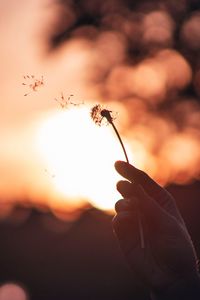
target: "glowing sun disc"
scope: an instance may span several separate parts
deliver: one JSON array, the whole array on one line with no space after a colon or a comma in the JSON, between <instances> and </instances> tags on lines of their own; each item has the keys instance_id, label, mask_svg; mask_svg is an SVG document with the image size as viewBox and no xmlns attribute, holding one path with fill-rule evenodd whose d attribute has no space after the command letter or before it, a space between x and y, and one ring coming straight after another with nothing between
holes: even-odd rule
<instances>
[{"instance_id":1,"label":"glowing sun disc","mask_svg":"<svg viewBox=\"0 0 200 300\"><path fill-rule=\"evenodd\" d=\"M114 162L119 159L124 160L123 154L119 144L110 126L97 127L90 118L89 108L85 107L74 108L59 112L55 112L45 117L39 126L37 134L37 143L39 151L48 168L55 176L53 183L58 195L61 194L74 201L78 198L87 199L95 206L102 209L113 209L115 201L119 199L119 195L115 188L117 182L119 177L114 169Z\"/></svg>"}]
</instances>

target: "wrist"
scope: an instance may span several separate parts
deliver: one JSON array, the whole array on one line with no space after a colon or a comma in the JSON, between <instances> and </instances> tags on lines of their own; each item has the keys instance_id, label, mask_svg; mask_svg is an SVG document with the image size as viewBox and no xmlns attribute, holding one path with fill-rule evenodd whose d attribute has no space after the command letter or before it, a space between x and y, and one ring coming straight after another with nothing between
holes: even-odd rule
<instances>
[{"instance_id":1,"label":"wrist","mask_svg":"<svg viewBox=\"0 0 200 300\"><path fill-rule=\"evenodd\" d=\"M199 274L192 274L192 275L185 278L181 280L177 281L173 284L166 288L161 290L152 291L151 294L151 299L154 300L192 300L199 300L200 298L200 278Z\"/></svg>"}]
</instances>

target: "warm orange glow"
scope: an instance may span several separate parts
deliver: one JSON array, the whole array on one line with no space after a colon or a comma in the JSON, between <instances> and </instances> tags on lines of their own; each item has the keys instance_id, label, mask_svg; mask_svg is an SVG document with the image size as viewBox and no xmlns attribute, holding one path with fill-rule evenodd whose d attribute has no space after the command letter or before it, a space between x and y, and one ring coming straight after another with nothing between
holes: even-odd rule
<instances>
[{"instance_id":1,"label":"warm orange glow","mask_svg":"<svg viewBox=\"0 0 200 300\"><path fill-rule=\"evenodd\" d=\"M179 133L171 137L165 144L162 150L162 159L168 166L168 164L172 166L171 171L171 180L175 181L179 183L185 183L190 180L190 178L197 176L198 172L198 167L200 159L199 145L192 133L187 133L183 134Z\"/></svg>"},{"instance_id":2,"label":"warm orange glow","mask_svg":"<svg viewBox=\"0 0 200 300\"><path fill-rule=\"evenodd\" d=\"M0 50L1 73L0 102L0 121L1 135L0 158L0 196L1 206L0 219L11 215L14 203L27 203L31 206L48 208L58 215L64 213L69 214L89 201L101 208L113 208L115 200L120 197L115 190L115 185L118 178L113 166L115 160L124 159L122 150L110 126L98 128L91 122L87 106L64 111L53 99L59 98L62 92L67 98L70 94L74 95L73 100L78 103L83 101L91 106L102 102L111 109L118 111L120 115L116 122L117 127L122 135L128 141L130 162L141 168L162 184L169 184L173 182L184 183L199 177L200 167L199 151L200 147L199 137L200 133L200 106L197 98L200 93L200 67L196 64L200 42L199 26L200 22L199 13L189 11L183 1L177 5L175 1L157 6L149 2L147 6L138 2L138 10L129 9L126 2L102 2L82 1L87 8L77 13L69 0L59 3L53 0L37 1L33 0L16 2L3 0L1 5ZM82 24L82 13L94 10L103 14L98 26ZM37 78L44 78L44 85L35 92L27 85L22 85L24 80L23 75L32 74ZM62 32L66 32L59 43L54 43L54 38ZM186 20L181 23L177 25L177 20ZM28 92L28 97L22 96Z\"/></svg>"},{"instance_id":3,"label":"warm orange glow","mask_svg":"<svg viewBox=\"0 0 200 300\"><path fill-rule=\"evenodd\" d=\"M42 156L46 164L49 174L52 174L52 184L59 195L64 195L71 201L80 201L80 199L88 199L94 205L103 209L113 209L115 200L120 197L115 190L115 186L118 178L113 165L116 160L120 159L124 159L122 151L114 134L109 126L97 127L90 118L89 109L85 107L80 108L73 108L65 111L57 112L47 116L39 125L37 135L37 142L38 150Z\"/></svg>"}]
</instances>

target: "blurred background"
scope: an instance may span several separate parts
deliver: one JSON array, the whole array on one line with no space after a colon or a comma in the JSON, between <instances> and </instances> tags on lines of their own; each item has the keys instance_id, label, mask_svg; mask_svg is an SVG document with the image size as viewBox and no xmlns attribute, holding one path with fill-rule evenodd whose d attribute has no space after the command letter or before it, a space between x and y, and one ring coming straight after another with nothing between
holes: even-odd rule
<instances>
[{"instance_id":1,"label":"blurred background","mask_svg":"<svg viewBox=\"0 0 200 300\"><path fill-rule=\"evenodd\" d=\"M121 197L115 190L116 183L120 178L114 170L114 162L119 159L124 160L123 152L110 126L96 126L90 116L91 107L100 104L112 111L116 117L115 123L125 143L130 162L145 171L173 194L187 225L198 254L200 254L200 221L199 217L200 203L200 29L200 5L198 0L131 0L18 0L0 0L0 76L1 80L0 93L0 256L0 300L56 300L68 299L72 300L87 299L103 300L112 299L131 299L135 296L142 299L149 299L145 291L135 285L112 231L111 220L114 214L114 204Z\"/></svg>"}]
</instances>

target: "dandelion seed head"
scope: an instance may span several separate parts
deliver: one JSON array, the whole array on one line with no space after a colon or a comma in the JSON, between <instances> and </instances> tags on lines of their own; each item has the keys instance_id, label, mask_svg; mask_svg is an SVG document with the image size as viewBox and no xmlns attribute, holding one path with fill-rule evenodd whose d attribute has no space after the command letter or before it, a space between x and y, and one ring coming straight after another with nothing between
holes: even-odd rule
<instances>
[{"instance_id":1,"label":"dandelion seed head","mask_svg":"<svg viewBox=\"0 0 200 300\"><path fill-rule=\"evenodd\" d=\"M92 120L94 121L96 125L101 126L102 120L103 120L103 116L101 115L102 107L100 104L96 104L98 105L93 106L90 113Z\"/></svg>"},{"instance_id":2,"label":"dandelion seed head","mask_svg":"<svg viewBox=\"0 0 200 300\"><path fill-rule=\"evenodd\" d=\"M101 126L104 120L105 120L104 124L107 125L110 123L112 123L116 118L116 114L115 114L110 110L103 108L100 104L96 104L98 105L93 106L90 113L91 117L95 123L96 124L100 126Z\"/></svg>"}]
</instances>

